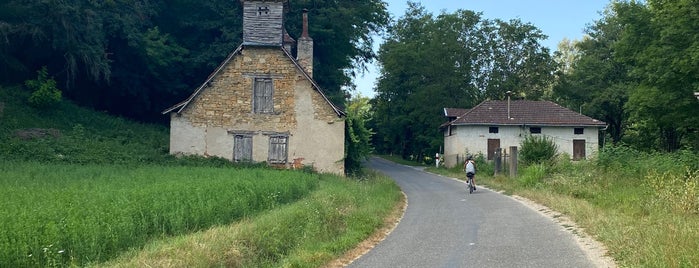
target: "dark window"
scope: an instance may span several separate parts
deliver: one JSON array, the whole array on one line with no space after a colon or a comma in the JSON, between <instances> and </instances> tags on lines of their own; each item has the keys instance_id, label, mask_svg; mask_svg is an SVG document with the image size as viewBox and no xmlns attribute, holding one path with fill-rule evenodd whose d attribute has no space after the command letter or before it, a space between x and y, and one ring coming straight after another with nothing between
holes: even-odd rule
<instances>
[{"instance_id":1,"label":"dark window","mask_svg":"<svg viewBox=\"0 0 699 268\"><path fill-rule=\"evenodd\" d=\"M234 153L233 157L235 162L248 161L252 161L252 136L246 135L235 135L234 140Z\"/></svg>"},{"instance_id":2,"label":"dark window","mask_svg":"<svg viewBox=\"0 0 699 268\"><path fill-rule=\"evenodd\" d=\"M274 112L273 93L274 93L273 86L273 82L271 78L255 78L253 88L253 112L256 113L270 114Z\"/></svg>"},{"instance_id":3,"label":"dark window","mask_svg":"<svg viewBox=\"0 0 699 268\"><path fill-rule=\"evenodd\" d=\"M530 127L530 133L533 134L540 134L541 132L541 127Z\"/></svg>"},{"instance_id":4,"label":"dark window","mask_svg":"<svg viewBox=\"0 0 699 268\"><path fill-rule=\"evenodd\" d=\"M449 136L453 135L453 133L454 127L450 125L449 127L448 125L448 134Z\"/></svg>"},{"instance_id":5,"label":"dark window","mask_svg":"<svg viewBox=\"0 0 699 268\"><path fill-rule=\"evenodd\" d=\"M268 162L275 164L283 164L287 162L287 154L288 136L282 135L273 135L275 136L270 136L269 149Z\"/></svg>"},{"instance_id":6,"label":"dark window","mask_svg":"<svg viewBox=\"0 0 699 268\"><path fill-rule=\"evenodd\" d=\"M499 128L497 127L489 127L489 133L499 133Z\"/></svg>"},{"instance_id":7,"label":"dark window","mask_svg":"<svg viewBox=\"0 0 699 268\"><path fill-rule=\"evenodd\" d=\"M574 134L584 134L584 128L574 128Z\"/></svg>"}]
</instances>

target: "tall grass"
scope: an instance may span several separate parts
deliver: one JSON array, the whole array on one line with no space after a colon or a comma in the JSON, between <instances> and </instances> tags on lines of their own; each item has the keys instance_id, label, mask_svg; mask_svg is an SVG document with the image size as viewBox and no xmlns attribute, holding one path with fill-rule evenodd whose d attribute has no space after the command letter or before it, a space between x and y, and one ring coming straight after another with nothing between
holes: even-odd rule
<instances>
[{"instance_id":1,"label":"tall grass","mask_svg":"<svg viewBox=\"0 0 699 268\"><path fill-rule=\"evenodd\" d=\"M517 178L481 176L480 182L513 194L525 196L566 214L609 248L611 255L621 267L699 267L699 212L699 155L691 151L685 150L674 153L654 153L640 152L627 147L605 147L594 160L573 162L567 157L561 157L548 166L534 165L521 167Z\"/></svg>"},{"instance_id":2,"label":"tall grass","mask_svg":"<svg viewBox=\"0 0 699 268\"><path fill-rule=\"evenodd\" d=\"M0 267L11 267L79 265L108 259L127 249L142 246L151 239L182 234L232 222L241 218L297 200L312 192L318 185L318 175L306 173L259 169L206 168L149 166L43 164L22 162L3 162L0 166L0 217L3 226L0 230Z\"/></svg>"},{"instance_id":3,"label":"tall grass","mask_svg":"<svg viewBox=\"0 0 699 268\"><path fill-rule=\"evenodd\" d=\"M357 180L342 178L332 175L322 175L318 189L311 194L293 203L276 207L257 216L232 225L218 227L193 234L160 240L148 245L145 250L133 251L107 263L97 266L117 267L319 267L333 260L365 239L384 224L384 217L390 213L402 197L396 183L385 177L374 174L363 180Z\"/></svg>"}]
</instances>

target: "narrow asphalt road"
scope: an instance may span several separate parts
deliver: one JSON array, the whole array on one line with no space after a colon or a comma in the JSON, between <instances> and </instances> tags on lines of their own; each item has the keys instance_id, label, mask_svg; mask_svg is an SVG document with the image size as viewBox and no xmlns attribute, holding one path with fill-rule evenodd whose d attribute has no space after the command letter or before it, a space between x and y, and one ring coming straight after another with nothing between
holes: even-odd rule
<instances>
[{"instance_id":1,"label":"narrow asphalt road","mask_svg":"<svg viewBox=\"0 0 699 268\"><path fill-rule=\"evenodd\" d=\"M370 168L377 170L393 178L407 196L408 206L401 221L388 237L366 254L351 263L348 267L595 267L575 241L572 235L550 219L525 206L512 198L481 188L472 194L468 193L464 182L424 172L416 168L400 165L378 158L372 158L368 164Z\"/></svg>"}]
</instances>

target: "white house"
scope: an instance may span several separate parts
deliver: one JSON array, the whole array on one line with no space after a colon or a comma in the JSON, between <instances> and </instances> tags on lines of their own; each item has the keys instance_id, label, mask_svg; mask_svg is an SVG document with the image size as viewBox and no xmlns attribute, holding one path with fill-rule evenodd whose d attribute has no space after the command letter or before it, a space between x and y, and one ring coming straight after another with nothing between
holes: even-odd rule
<instances>
[{"instance_id":1,"label":"white house","mask_svg":"<svg viewBox=\"0 0 699 268\"><path fill-rule=\"evenodd\" d=\"M447 167L452 167L461 163L467 154L477 154L482 153L489 160L493 159L497 147L508 151L510 146L519 146L527 135L541 135L551 139L558 145L559 153L565 153L571 156L575 160L583 159L597 151L599 144L599 131L607 127L605 123L573 111L549 101L513 100L515 101L485 101L470 109L462 109L444 108L444 115L450 121L440 126L444 135L444 151L443 158Z\"/></svg>"}]
</instances>

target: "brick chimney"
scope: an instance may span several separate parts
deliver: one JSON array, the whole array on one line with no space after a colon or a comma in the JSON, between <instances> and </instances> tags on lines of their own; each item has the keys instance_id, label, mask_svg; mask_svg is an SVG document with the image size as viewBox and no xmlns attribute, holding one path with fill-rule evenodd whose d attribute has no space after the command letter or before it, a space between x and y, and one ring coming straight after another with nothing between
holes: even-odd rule
<instances>
[{"instance_id":1,"label":"brick chimney","mask_svg":"<svg viewBox=\"0 0 699 268\"><path fill-rule=\"evenodd\" d=\"M284 8L289 0L241 0L243 7L243 45L278 46L283 44L284 33L283 20Z\"/></svg>"},{"instance_id":2,"label":"brick chimney","mask_svg":"<svg viewBox=\"0 0 699 268\"><path fill-rule=\"evenodd\" d=\"M303 28L302 32L301 37L298 38L297 47L297 60L299 63L310 76L313 77L313 39L309 37L308 30L308 10L304 8L303 13Z\"/></svg>"}]
</instances>

